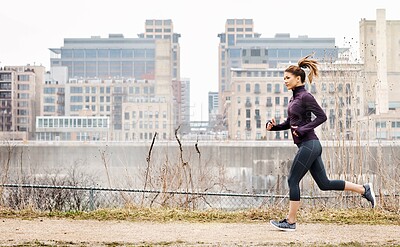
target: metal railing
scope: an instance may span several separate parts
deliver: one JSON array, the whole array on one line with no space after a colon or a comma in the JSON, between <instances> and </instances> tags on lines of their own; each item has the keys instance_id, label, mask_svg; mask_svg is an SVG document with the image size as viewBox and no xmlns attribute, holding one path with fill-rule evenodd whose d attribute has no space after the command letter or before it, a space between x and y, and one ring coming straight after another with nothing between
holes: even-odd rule
<instances>
[{"instance_id":1,"label":"metal railing","mask_svg":"<svg viewBox=\"0 0 400 247\"><path fill-rule=\"evenodd\" d=\"M173 191L150 190L142 189L110 188L77 186L41 185L37 184L2 184L0 187L0 203L4 206L16 209L22 209L29 206L39 210L62 211L76 210L89 211L101 208L121 208L127 205L150 207L164 206L185 208L202 210L207 209L240 210L238 209L260 208L281 205L287 205L288 199L288 195L239 193L207 192ZM356 205L363 205L361 196L352 194L348 195L339 192L333 192L327 195L307 195L306 193L302 196L303 204L312 205L350 207ZM392 195L395 200L399 200L399 195Z\"/></svg>"}]
</instances>

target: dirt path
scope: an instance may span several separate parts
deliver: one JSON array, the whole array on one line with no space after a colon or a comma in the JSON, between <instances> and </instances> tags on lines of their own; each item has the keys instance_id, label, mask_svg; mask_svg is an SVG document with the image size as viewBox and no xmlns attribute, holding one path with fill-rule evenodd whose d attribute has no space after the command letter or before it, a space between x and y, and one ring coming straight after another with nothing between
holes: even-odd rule
<instances>
[{"instance_id":1,"label":"dirt path","mask_svg":"<svg viewBox=\"0 0 400 247\"><path fill-rule=\"evenodd\" d=\"M180 222L162 223L116 221L68 220L62 219L58 220L48 219L23 220L19 219L0 219L0 246L10 246L27 243L34 244L43 244L75 246L105 246L113 242L115 246L121 245L172 246L250 246L315 245L348 243L355 242L363 245L400 245L400 226L345 225L327 224L299 224L296 232L289 233L277 231L267 223L186 223Z\"/></svg>"}]
</instances>

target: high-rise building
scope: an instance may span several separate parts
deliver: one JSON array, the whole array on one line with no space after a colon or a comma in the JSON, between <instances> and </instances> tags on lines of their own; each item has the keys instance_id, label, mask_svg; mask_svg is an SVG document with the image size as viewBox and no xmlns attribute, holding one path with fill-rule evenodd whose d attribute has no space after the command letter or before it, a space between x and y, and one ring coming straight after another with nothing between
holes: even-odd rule
<instances>
[{"instance_id":1,"label":"high-rise building","mask_svg":"<svg viewBox=\"0 0 400 247\"><path fill-rule=\"evenodd\" d=\"M102 38L99 36L93 36L90 38L64 38L64 46L50 49L53 53L50 62L51 67L64 66L68 68L68 78L101 78L105 79L114 78L126 78L149 79L153 79L155 71L155 53L156 39L132 38L126 38L121 34L110 34L108 38Z\"/></svg>"},{"instance_id":2,"label":"high-rise building","mask_svg":"<svg viewBox=\"0 0 400 247\"><path fill-rule=\"evenodd\" d=\"M180 126L180 132L183 133L189 133L190 131L190 79L186 78L182 78L181 80L173 82L173 89L175 105L174 110L175 108L175 126Z\"/></svg>"},{"instance_id":3,"label":"high-rise building","mask_svg":"<svg viewBox=\"0 0 400 247\"><path fill-rule=\"evenodd\" d=\"M365 131L365 138L376 139L400 139L400 87L397 85L400 80L400 47L399 43L400 37L400 20L386 20L386 9L376 9L376 20L370 20L362 19L359 24L360 30L360 52L361 58L364 63L365 90L363 91L365 111L367 115L360 124Z\"/></svg>"},{"instance_id":4,"label":"high-rise building","mask_svg":"<svg viewBox=\"0 0 400 247\"><path fill-rule=\"evenodd\" d=\"M300 58L310 54L315 54L312 56L322 62L328 62L332 63L337 60L340 50L336 47L334 38L311 38L305 35L297 37L290 37L290 34L283 33L277 34L272 38L261 38L260 34L254 32L254 25L252 19L228 19L225 26L225 32L218 35L220 39L219 50L219 85L218 89L220 98L219 111L223 119L227 117L224 115L226 104L226 99L230 94L232 84L231 79L231 70L241 68L248 64L261 64L268 68L277 68L281 64L296 63Z\"/></svg>"},{"instance_id":5,"label":"high-rise building","mask_svg":"<svg viewBox=\"0 0 400 247\"><path fill-rule=\"evenodd\" d=\"M364 71L367 82L365 90L365 101L366 110L369 114L373 113L380 114L388 113L389 110L400 109L400 87L397 85L400 80L400 47L399 43L400 37L400 20L386 20L386 11L383 9L377 9L377 20L369 20L363 19L359 22L360 36L360 54L361 58L364 63Z\"/></svg>"},{"instance_id":6,"label":"high-rise building","mask_svg":"<svg viewBox=\"0 0 400 247\"><path fill-rule=\"evenodd\" d=\"M172 62L172 75L173 79L180 81L180 51L179 38L182 36L178 33L173 33L173 24L172 20L168 19L164 20L158 19L150 19L145 21L145 33L139 34L138 36L139 38L154 39L164 39L171 40L172 58L171 56Z\"/></svg>"},{"instance_id":7,"label":"high-rise building","mask_svg":"<svg viewBox=\"0 0 400 247\"><path fill-rule=\"evenodd\" d=\"M0 70L0 100L1 122L1 129L4 138L11 139L28 139L32 138L35 132L35 119L40 113L40 97L45 75L45 68L42 66L6 66ZM6 136L4 132L8 132Z\"/></svg>"},{"instance_id":8,"label":"high-rise building","mask_svg":"<svg viewBox=\"0 0 400 247\"><path fill-rule=\"evenodd\" d=\"M264 64L246 64L239 68L233 68L231 78L232 86L226 101L227 122L229 138L240 140L282 140L292 138L289 130L267 132L265 128L266 122L274 118L278 124L286 120L288 116L288 105L293 93L289 92L283 82L284 70L287 66L280 68L269 68ZM355 128L358 120L361 116L362 112L362 106L360 97L362 90L361 65L339 64L329 64L321 63L320 68L321 74L319 78L315 78L312 84L306 83L307 90L314 95L329 119L321 127L316 130L321 139L351 139L355 138Z\"/></svg>"},{"instance_id":9,"label":"high-rise building","mask_svg":"<svg viewBox=\"0 0 400 247\"><path fill-rule=\"evenodd\" d=\"M180 81L180 59L179 34L173 33L172 20L147 20L145 26L145 33L139 34L137 38L126 38L121 34L110 34L108 38L103 38L96 36L85 38L64 39L64 46L60 48L51 48L53 55L51 59L51 68L67 68L68 81L57 87L56 79L49 78L46 88L48 105L43 112L53 111L55 116L63 113L67 116L79 116L81 111L88 111L94 116L108 116L110 120L110 140L144 140L149 139L156 125L151 119L156 113L163 118L162 124L156 123L162 128L159 137L166 139L172 138L176 127L175 116L176 100L173 93L173 81ZM134 124L132 116L139 116L138 125ZM64 108L60 105L54 104L54 102L64 102Z\"/></svg>"},{"instance_id":10,"label":"high-rise building","mask_svg":"<svg viewBox=\"0 0 400 247\"><path fill-rule=\"evenodd\" d=\"M218 92L208 92L208 116L210 129L218 125L218 119L219 101L219 96Z\"/></svg>"}]
</instances>

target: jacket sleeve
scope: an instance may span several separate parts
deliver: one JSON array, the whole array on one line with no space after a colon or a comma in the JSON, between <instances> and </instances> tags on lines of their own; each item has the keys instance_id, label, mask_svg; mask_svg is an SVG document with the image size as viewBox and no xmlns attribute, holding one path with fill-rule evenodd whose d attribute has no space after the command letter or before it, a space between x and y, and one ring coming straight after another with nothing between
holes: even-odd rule
<instances>
[{"instance_id":1,"label":"jacket sleeve","mask_svg":"<svg viewBox=\"0 0 400 247\"><path fill-rule=\"evenodd\" d=\"M303 96L303 106L304 106L307 113L312 112L315 116L316 118L310 122L302 126L299 126L296 130L297 133L301 136L310 131L312 131L317 127L327 120L327 117L325 113L315 99L310 93L308 93Z\"/></svg>"},{"instance_id":2,"label":"jacket sleeve","mask_svg":"<svg viewBox=\"0 0 400 247\"><path fill-rule=\"evenodd\" d=\"M290 123L289 116L283 123L279 124L276 125L271 128L271 131L277 131L286 130L290 128Z\"/></svg>"}]
</instances>

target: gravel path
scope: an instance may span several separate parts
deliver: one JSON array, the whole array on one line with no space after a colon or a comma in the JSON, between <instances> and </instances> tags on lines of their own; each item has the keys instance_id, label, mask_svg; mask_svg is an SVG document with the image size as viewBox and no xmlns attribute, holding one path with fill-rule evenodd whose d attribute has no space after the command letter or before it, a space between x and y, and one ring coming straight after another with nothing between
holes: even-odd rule
<instances>
[{"instance_id":1,"label":"gravel path","mask_svg":"<svg viewBox=\"0 0 400 247\"><path fill-rule=\"evenodd\" d=\"M92 246L104 246L112 244L116 246L136 245L147 246L268 246L328 245L336 245L354 242L363 245L374 245L378 246L389 245L400 245L400 226L366 225L309 224L298 224L296 232L279 232L267 223L190 223L182 222L162 223L115 221L75 220L63 219L40 219L28 220L8 219L0 219L0 246L13 246L26 244L35 245Z\"/></svg>"}]
</instances>

